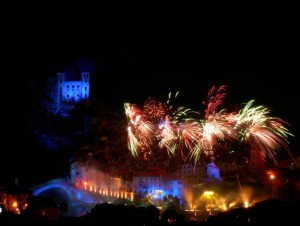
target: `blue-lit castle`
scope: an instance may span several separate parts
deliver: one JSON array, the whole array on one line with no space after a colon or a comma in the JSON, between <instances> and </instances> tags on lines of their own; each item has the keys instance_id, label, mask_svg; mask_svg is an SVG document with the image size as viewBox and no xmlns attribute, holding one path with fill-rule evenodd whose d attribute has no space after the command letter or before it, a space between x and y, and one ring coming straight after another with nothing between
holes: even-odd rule
<instances>
[{"instance_id":1,"label":"blue-lit castle","mask_svg":"<svg viewBox=\"0 0 300 226\"><path fill-rule=\"evenodd\" d=\"M67 80L65 73L59 72L61 73L57 73L57 78L49 81L50 88L49 89L50 93L49 94L50 101L46 102L46 107L49 114L59 115L63 117L68 117L69 111L73 108L75 103L85 100L89 99L90 87L90 76L89 72L81 72L81 80Z\"/></svg>"}]
</instances>

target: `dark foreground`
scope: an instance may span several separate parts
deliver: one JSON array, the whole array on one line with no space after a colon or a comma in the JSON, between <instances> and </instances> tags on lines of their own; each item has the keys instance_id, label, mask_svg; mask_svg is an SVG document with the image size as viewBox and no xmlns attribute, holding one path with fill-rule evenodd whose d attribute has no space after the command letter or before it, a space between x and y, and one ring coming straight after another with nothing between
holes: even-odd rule
<instances>
[{"instance_id":1,"label":"dark foreground","mask_svg":"<svg viewBox=\"0 0 300 226\"><path fill-rule=\"evenodd\" d=\"M208 225L260 225L265 224L270 225L287 224L292 223L297 226L300 222L300 202L291 202L275 199L268 199L255 204L255 206L246 209L242 208L234 209L227 212L220 212L213 216L209 216L205 221L194 221L178 211L176 208L171 208L162 213L154 206L143 208L138 208L131 206L126 206L122 205L116 206L105 204L97 205L90 213L78 218L64 217L60 217L57 219L48 219L41 217L33 217L29 214L14 215L7 213L2 213L0 216L0 225L85 225L102 225L143 226L143 225L148 226L156 225L160 226L167 225L181 225L185 226Z\"/></svg>"}]
</instances>

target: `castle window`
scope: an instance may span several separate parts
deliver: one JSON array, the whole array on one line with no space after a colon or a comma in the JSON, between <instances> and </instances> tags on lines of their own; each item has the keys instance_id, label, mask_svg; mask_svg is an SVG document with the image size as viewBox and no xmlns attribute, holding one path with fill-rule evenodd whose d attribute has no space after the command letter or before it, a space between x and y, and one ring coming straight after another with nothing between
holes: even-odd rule
<instances>
[{"instance_id":1,"label":"castle window","mask_svg":"<svg viewBox=\"0 0 300 226\"><path fill-rule=\"evenodd\" d=\"M79 89L79 85L77 85L78 90Z\"/></svg>"},{"instance_id":2,"label":"castle window","mask_svg":"<svg viewBox=\"0 0 300 226\"><path fill-rule=\"evenodd\" d=\"M85 79L85 82L87 82L87 79Z\"/></svg>"},{"instance_id":3,"label":"castle window","mask_svg":"<svg viewBox=\"0 0 300 226\"><path fill-rule=\"evenodd\" d=\"M74 85L72 85L73 90L74 89Z\"/></svg>"},{"instance_id":4,"label":"castle window","mask_svg":"<svg viewBox=\"0 0 300 226\"><path fill-rule=\"evenodd\" d=\"M85 90L87 90L87 87L85 87Z\"/></svg>"},{"instance_id":5,"label":"castle window","mask_svg":"<svg viewBox=\"0 0 300 226\"><path fill-rule=\"evenodd\" d=\"M68 88L69 88L69 85L65 86Z\"/></svg>"}]
</instances>

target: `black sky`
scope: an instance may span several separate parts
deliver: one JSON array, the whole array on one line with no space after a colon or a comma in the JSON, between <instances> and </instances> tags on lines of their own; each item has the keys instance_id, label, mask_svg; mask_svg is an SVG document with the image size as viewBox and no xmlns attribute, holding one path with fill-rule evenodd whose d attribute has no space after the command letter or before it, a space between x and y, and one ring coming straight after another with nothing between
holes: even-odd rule
<instances>
[{"instance_id":1,"label":"black sky","mask_svg":"<svg viewBox=\"0 0 300 226\"><path fill-rule=\"evenodd\" d=\"M300 122L297 109L300 102L298 92L298 77L299 71L288 50L292 47L293 39L284 39L279 42L273 38L268 40L252 30L243 29L236 33L228 29L224 32L212 32L203 30L203 24L191 20L182 20L183 16L178 15L159 21L133 19L127 20L108 18L92 23L79 19L74 20L64 18L61 22L57 16L54 23L51 19L38 23L34 19L17 21L16 26L11 26L6 41L2 43L6 45L4 67L9 73L8 79L13 86L13 91L10 98L5 99L4 104L10 124L5 124L5 143L9 153L3 156L11 162L20 152L26 152L28 142L24 140L28 116L35 106L35 98L48 76L54 76L59 71L84 68L92 70L92 82L91 93L93 98L109 103L121 104L125 102L141 103L149 96L167 98L167 93L180 91L179 99L181 104L198 110L202 108L201 103L206 100L207 91L213 86L226 85L228 97L225 104L232 105L237 105L254 98L258 104L271 108L271 116L278 116L291 124L293 132L296 136L292 143L295 152L299 154L299 133Z\"/></svg>"}]
</instances>

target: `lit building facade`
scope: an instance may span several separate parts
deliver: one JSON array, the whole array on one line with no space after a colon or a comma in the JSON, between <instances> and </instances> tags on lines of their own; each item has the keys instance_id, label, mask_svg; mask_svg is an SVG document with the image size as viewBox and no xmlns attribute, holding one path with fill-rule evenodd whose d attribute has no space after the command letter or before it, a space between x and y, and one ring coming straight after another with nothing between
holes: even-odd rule
<instances>
[{"instance_id":1,"label":"lit building facade","mask_svg":"<svg viewBox=\"0 0 300 226\"><path fill-rule=\"evenodd\" d=\"M90 93L90 72L81 72L81 80L67 80L66 74L61 72L57 74L57 79L49 81L49 96L51 100L46 103L47 112L55 115L59 114L63 117L67 117L69 112L74 106L75 103L85 100L89 99Z\"/></svg>"},{"instance_id":2,"label":"lit building facade","mask_svg":"<svg viewBox=\"0 0 300 226\"><path fill-rule=\"evenodd\" d=\"M183 201L183 185L182 180L175 175L174 174L162 172L158 170L154 170L150 169L150 170L139 172L135 172L133 175L133 188L134 198L137 199L146 197L151 198L153 202L158 201L162 201L164 197L168 196L177 197L181 204Z\"/></svg>"},{"instance_id":3,"label":"lit building facade","mask_svg":"<svg viewBox=\"0 0 300 226\"><path fill-rule=\"evenodd\" d=\"M1 210L0 214L5 211L7 212L11 212L16 214L20 214L21 212L27 208L27 200L31 193L27 190L22 188L17 185L13 185L8 187L4 187L0 186L0 206Z\"/></svg>"},{"instance_id":4,"label":"lit building facade","mask_svg":"<svg viewBox=\"0 0 300 226\"><path fill-rule=\"evenodd\" d=\"M230 161L232 162L223 161L220 161L216 162L217 167L218 166L220 173L224 179L232 177L236 178L236 174L241 175L245 175L247 172L247 164L240 164L236 162Z\"/></svg>"},{"instance_id":5,"label":"lit building facade","mask_svg":"<svg viewBox=\"0 0 300 226\"><path fill-rule=\"evenodd\" d=\"M194 166L190 163L186 163L184 164L183 164L179 167L173 170L173 171L183 182L185 186L192 186L203 182L203 180L205 173L205 167L201 165L197 164L198 165Z\"/></svg>"},{"instance_id":6,"label":"lit building facade","mask_svg":"<svg viewBox=\"0 0 300 226\"><path fill-rule=\"evenodd\" d=\"M99 170L94 167L86 167L81 164L75 161L71 166L71 182L74 183L77 188L91 192L106 196L110 198L109 200L113 200L117 198L123 198L133 200L132 183L129 181L125 181L118 177L113 175L108 172L106 172Z\"/></svg>"}]
</instances>

